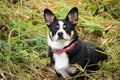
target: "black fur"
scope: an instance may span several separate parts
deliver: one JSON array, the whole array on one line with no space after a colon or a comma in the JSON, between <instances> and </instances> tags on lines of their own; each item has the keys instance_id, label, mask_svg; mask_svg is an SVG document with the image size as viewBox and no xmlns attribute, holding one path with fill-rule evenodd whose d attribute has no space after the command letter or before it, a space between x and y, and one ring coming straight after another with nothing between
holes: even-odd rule
<instances>
[{"instance_id":1,"label":"black fur","mask_svg":"<svg viewBox=\"0 0 120 80\"><path fill-rule=\"evenodd\" d=\"M88 65L86 69L89 70L95 70L99 67L96 67L96 66L99 61L103 61L107 59L107 55L105 54L104 53L102 49L95 45L91 43L80 41L82 40L77 39L76 44L73 48L74 49L69 50L67 53L69 59L69 63L72 64L79 64L83 69L86 65L87 63L89 66ZM51 62L54 64L55 63L53 57L53 53L51 48L49 48L49 57L51 58ZM97 64L92 66L91 67L92 64Z\"/></svg>"}]
</instances>

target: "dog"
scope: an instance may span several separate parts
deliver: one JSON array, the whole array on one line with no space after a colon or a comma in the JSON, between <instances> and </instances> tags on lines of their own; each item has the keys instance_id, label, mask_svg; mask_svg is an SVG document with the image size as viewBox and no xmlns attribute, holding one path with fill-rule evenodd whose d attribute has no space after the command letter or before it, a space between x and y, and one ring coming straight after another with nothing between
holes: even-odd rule
<instances>
[{"instance_id":1,"label":"dog","mask_svg":"<svg viewBox=\"0 0 120 80\"><path fill-rule=\"evenodd\" d=\"M54 66L55 70L57 74L58 75L62 75L65 79L70 77L74 75L75 76L78 71L78 70L74 69L76 68L70 65L77 64L81 66L81 67L86 69L87 70L97 70L97 64L99 61L103 61L107 59L107 55L105 54L103 54L103 50L99 47L94 44L82 41L78 38L78 35L75 29L75 27L78 22L78 9L77 7L73 7L69 12L67 15L64 19L57 19L53 12L50 10L46 8L44 11L44 14L45 24L48 26L49 30L48 38L47 38L49 49L48 53L51 60L51 62ZM88 66L91 65L93 66Z\"/></svg>"}]
</instances>

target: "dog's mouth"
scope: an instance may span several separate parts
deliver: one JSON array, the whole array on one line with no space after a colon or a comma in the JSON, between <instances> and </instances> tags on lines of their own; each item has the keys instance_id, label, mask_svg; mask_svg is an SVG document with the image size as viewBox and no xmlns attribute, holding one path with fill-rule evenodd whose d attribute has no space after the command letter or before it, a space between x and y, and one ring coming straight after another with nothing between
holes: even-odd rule
<instances>
[{"instance_id":1,"label":"dog's mouth","mask_svg":"<svg viewBox=\"0 0 120 80\"><path fill-rule=\"evenodd\" d=\"M62 37L58 37L57 41L58 40L66 40Z\"/></svg>"}]
</instances>

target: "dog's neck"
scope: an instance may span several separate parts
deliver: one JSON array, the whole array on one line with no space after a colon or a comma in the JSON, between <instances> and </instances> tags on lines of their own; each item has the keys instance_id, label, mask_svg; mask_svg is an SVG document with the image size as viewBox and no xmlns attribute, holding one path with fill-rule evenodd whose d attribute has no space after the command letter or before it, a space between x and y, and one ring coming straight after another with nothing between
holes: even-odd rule
<instances>
[{"instance_id":1,"label":"dog's neck","mask_svg":"<svg viewBox=\"0 0 120 80\"><path fill-rule=\"evenodd\" d=\"M48 45L53 49L58 49L58 50L62 49L70 44L73 40L68 41L64 40L56 41L52 41L49 35L48 36Z\"/></svg>"}]
</instances>

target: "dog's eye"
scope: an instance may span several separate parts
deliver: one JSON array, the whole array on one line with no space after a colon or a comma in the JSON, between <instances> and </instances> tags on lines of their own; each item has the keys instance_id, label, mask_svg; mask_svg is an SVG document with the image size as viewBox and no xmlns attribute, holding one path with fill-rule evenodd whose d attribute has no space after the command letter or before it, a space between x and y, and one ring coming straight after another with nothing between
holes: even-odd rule
<instances>
[{"instance_id":1,"label":"dog's eye","mask_svg":"<svg viewBox=\"0 0 120 80\"><path fill-rule=\"evenodd\" d=\"M65 23L63 26L64 30L66 27Z\"/></svg>"},{"instance_id":2,"label":"dog's eye","mask_svg":"<svg viewBox=\"0 0 120 80\"><path fill-rule=\"evenodd\" d=\"M59 28L59 25L57 23L56 28Z\"/></svg>"}]
</instances>

